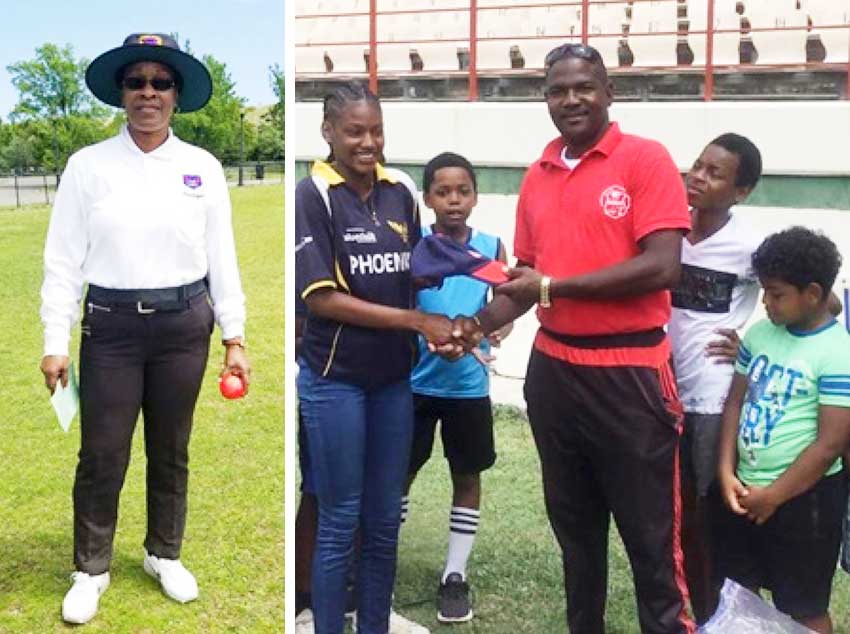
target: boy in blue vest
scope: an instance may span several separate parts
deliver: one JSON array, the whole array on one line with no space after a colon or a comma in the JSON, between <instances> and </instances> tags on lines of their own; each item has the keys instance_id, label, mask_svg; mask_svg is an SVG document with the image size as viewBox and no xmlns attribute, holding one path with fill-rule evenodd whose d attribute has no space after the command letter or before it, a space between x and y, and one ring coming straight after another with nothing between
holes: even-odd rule
<instances>
[{"instance_id":1,"label":"boy in blue vest","mask_svg":"<svg viewBox=\"0 0 850 634\"><path fill-rule=\"evenodd\" d=\"M466 568L478 527L481 489L480 473L493 465L496 458L487 364L490 344L495 345L511 331L509 326L490 338L471 354L451 363L428 349L426 342L419 338L420 358L411 378L414 397L415 422L408 483L402 503L402 522L406 519L409 502L408 494L414 479L431 454L437 421L441 422L441 438L451 474L453 489L448 552L438 591L438 620L442 622L463 622L472 619ZM442 153L425 165L423 180L423 200L435 212L436 222L430 227L423 227L423 237L435 232L447 235L460 244L473 248L488 258L506 262L506 253L500 239L467 226L467 220L477 201L477 181L472 165L464 157L451 153ZM487 303L489 286L485 283L467 276L446 277L440 288L420 290L417 295L417 309L449 316L473 315Z\"/></svg>"},{"instance_id":2,"label":"boy in blue vest","mask_svg":"<svg viewBox=\"0 0 850 634\"><path fill-rule=\"evenodd\" d=\"M850 442L850 338L829 309L830 292L842 261L834 244L823 235L798 226L769 236L752 255L753 268L764 290L764 302L768 318L749 328L738 352L733 381L724 408L720 437L717 478L718 490L710 516L714 541L714 571L718 582L726 576L751 589L770 588L775 606L816 633L832 634L829 608L831 588L842 535L842 522L847 500L847 489L840 458Z\"/></svg>"}]
</instances>

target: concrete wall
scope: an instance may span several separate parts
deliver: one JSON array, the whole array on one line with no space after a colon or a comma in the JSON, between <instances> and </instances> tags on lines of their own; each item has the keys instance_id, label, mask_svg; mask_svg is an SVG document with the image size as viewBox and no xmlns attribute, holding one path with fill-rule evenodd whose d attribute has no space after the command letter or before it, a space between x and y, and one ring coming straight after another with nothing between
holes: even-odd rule
<instances>
[{"instance_id":1,"label":"concrete wall","mask_svg":"<svg viewBox=\"0 0 850 634\"><path fill-rule=\"evenodd\" d=\"M780 102L638 103L614 104L610 118L619 122L624 131L656 139L665 144L680 168L687 169L708 140L724 132L733 131L750 137L763 152L765 174L833 176L850 176L850 101L829 102ZM526 166L538 157L543 145L557 135L543 103L435 103L387 102L383 104L386 134L386 154L391 162L420 164L441 151L452 150L465 155L477 166ZM296 134L294 148L296 160L309 160L326 154L327 149L320 135L321 103L296 102L295 106Z\"/></svg>"}]
</instances>

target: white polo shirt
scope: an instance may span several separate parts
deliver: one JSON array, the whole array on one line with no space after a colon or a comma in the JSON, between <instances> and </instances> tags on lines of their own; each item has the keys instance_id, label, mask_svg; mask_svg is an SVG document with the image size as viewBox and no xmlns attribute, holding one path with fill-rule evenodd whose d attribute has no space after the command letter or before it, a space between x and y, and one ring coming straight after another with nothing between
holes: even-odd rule
<instances>
[{"instance_id":1,"label":"white polo shirt","mask_svg":"<svg viewBox=\"0 0 850 634\"><path fill-rule=\"evenodd\" d=\"M71 328L79 317L79 306L85 282L112 289L153 289L180 286L208 276L215 317L225 339L244 335L245 308L233 237L229 193L220 162L205 150L186 143L170 133L166 142L148 154L139 149L124 126L116 137L82 149L70 157L57 192L50 221L44 253L45 274L41 292L45 355L68 355Z\"/></svg>"}]
</instances>

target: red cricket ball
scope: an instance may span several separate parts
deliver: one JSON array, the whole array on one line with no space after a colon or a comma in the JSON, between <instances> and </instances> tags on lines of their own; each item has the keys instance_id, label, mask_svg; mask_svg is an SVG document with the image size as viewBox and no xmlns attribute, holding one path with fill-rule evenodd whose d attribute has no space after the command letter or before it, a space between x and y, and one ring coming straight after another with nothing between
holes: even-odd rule
<instances>
[{"instance_id":1,"label":"red cricket ball","mask_svg":"<svg viewBox=\"0 0 850 634\"><path fill-rule=\"evenodd\" d=\"M222 396L228 399L237 399L242 397L245 393L246 389L244 381L241 376L231 373L227 373L219 378L219 388Z\"/></svg>"}]
</instances>

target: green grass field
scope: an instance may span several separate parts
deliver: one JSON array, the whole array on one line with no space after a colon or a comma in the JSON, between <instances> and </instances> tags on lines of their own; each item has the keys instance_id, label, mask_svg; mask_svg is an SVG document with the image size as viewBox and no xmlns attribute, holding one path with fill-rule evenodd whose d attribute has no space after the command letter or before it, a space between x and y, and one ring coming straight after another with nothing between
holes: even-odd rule
<instances>
[{"instance_id":1,"label":"green grass field","mask_svg":"<svg viewBox=\"0 0 850 634\"><path fill-rule=\"evenodd\" d=\"M484 474L481 523L469 570L476 618L465 625L442 626L436 620L435 602L437 585L444 561L448 530L448 515L451 498L447 469L439 442L435 444L431 460L422 471L412 490L409 516L401 535L395 605L397 611L436 632L455 632L467 634L546 634L566 631L560 553L548 524L543 503L539 465L530 428L514 411L499 408L496 420L497 464ZM609 593L606 624L608 634L636 634L640 631L637 624L631 575L622 545L615 531L611 530ZM850 577L843 572L837 572L832 599L832 615L838 632L850 633Z\"/></svg>"},{"instance_id":2,"label":"green grass field","mask_svg":"<svg viewBox=\"0 0 850 634\"><path fill-rule=\"evenodd\" d=\"M182 606L166 598L140 567L144 532L144 457L140 426L134 440L133 457L123 490L112 571L112 585L102 599L99 613L85 629L87 633L267 633L283 631L284 579L284 421L283 188L266 186L232 190L234 221L242 278L248 301L247 347L254 368L251 392L243 401L227 402L219 396L215 379L224 355L215 332L208 370L197 409L191 451L190 501L183 560L198 578L201 594L198 601ZM38 367L41 354L41 330L38 312L42 265L41 256L49 212L45 207L0 210L0 251L3 265L0 271L0 377L3 381L0 403L0 633L39 634L71 630L61 622L60 608L73 566L71 490L78 446L78 419L66 436L57 425ZM72 350L76 356L78 328Z\"/></svg>"}]
</instances>

